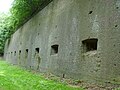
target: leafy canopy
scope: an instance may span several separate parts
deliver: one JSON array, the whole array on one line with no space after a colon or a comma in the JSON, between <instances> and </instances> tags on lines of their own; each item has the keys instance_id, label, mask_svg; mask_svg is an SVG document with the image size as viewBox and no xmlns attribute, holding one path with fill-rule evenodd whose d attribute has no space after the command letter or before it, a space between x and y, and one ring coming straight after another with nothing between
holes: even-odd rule
<instances>
[{"instance_id":1,"label":"leafy canopy","mask_svg":"<svg viewBox=\"0 0 120 90\"><path fill-rule=\"evenodd\" d=\"M6 39L10 38L11 34L12 34L22 25L28 20L37 12L39 11L44 2L49 2L53 0L14 0L12 4L12 8L10 9L10 13L8 15L1 13L0 16L0 54L3 53L5 43Z\"/></svg>"}]
</instances>

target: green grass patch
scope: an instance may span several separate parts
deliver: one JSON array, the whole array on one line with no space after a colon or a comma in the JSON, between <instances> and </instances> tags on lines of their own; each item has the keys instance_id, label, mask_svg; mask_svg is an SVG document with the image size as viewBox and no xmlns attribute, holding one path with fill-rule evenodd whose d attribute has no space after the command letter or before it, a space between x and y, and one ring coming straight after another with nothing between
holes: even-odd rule
<instances>
[{"instance_id":1,"label":"green grass patch","mask_svg":"<svg viewBox=\"0 0 120 90\"><path fill-rule=\"evenodd\" d=\"M34 73L36 74L34 74L26 70L24 70L19 67L10 65L11 64L8 64L4 61L0 61L0 90L84 90L81 88L75 88L71 87L66 84L60 83L61 82L56 82L51 80L47 80L42 76L39 74Z\"/></svg>"}]
</instances>

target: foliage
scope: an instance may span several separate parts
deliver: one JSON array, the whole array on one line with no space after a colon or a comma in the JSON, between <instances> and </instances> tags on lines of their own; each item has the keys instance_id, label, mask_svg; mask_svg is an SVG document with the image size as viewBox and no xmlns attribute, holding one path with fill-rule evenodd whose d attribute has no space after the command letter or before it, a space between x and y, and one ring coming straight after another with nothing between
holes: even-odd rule
<instances>
[{"instance_id":1,"label":"foliage","mask_svg":"<svg viewBox=\"0 0 120 90\"><path fill-rule=\"evenodd\" d=\"M33 16L36 11L37 13L37 11L41 5L45 0L14 0L13 5L10 11L12 15L11 18L12 23L10 24L12 24L11 27L12 25L14 30L15 29L22 25L22 24L32 16Z\"/></svg>"},{"instance_id":2,"label":"foliage","mask_svg":"<svg viewBox=\"0 0 120 90\"><path fill-rule=\"evenodd\" d=\"M4 52L3 51L6 39L9 38L10 38L11 35L22 25L28 20L37 12L39 11L41 7L44 3L45 2L49 2L53 0L14 0L12 6L11 10L10 8L10 13L8 15L2 14L0 14L0 54Z\"/></svg>"},{"instance_id":3,"label":"foliage","mask_svg":"<svg viewBox=\"0 0 120 90\"><path fill-rule=\"evenodd\" d=\"M80 88L75 88L68 86L65 84L59 83L61 82L56 82L51 80L47 80L42 76L40 74L29 72L20 68L16 66L12 66L3 61L0 61L0 90L84 90Z\"/></svg>"},{"instance_id":4,"label":"foliage","mask_svg":"<svg viewBox=\"0 0 120 90\"><path fill-rule=\"evenodd\" d=\"M3 13L1 13L0 16L0 54L3 53L4 47L5 42L7 38L9 38L12 32L13 31L9 31L11 30L7 28L8 26L7 27L8 23L8 19L9 20L7 15Z\"/></svg>"}]
</instances>

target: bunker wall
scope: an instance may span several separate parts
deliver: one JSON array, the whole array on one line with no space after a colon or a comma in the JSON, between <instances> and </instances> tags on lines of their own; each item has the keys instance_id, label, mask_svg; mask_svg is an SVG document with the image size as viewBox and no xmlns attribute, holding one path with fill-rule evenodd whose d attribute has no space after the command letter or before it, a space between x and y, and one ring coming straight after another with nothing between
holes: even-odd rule
<instances>
[{"instance_id":1,"label":"bunker wall","mask_svg":"<svg viewBox=\"0 0 120 90\"><path fill-rule=\"evenodd\" d=\"M61 77L71 78L78 79L82 79L88 81L101 81L108 80L112 81L120 77L120 41L119 37L120 37L120 0L54 0L52 2L36 15L26 23L14 33L10 40L6 41L5 52L5 57L7 61L13 64L16 64L29 69L39 70L41 72L45 72L52 73Z\"/></svg>"}]
</instances>

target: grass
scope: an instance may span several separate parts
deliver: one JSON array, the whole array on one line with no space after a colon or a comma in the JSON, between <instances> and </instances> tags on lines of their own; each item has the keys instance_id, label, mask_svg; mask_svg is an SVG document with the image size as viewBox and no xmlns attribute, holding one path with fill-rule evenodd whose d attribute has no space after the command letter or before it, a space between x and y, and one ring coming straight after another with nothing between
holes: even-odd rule
<instances>
[{"instance_id":1,"label":"grass","mask_svg":"<svg viewBox=\"0 0 120 90\"><path fill-rule=\"evenodd\" d=\"M47 80L39 74L34 74L28 71L24 70L19 67L10 65L11 64L8 64L4 61L0 61L0 90L84 90L81 88L74 88L62 83L53 81L51 80Z\"/></svg>"}]
</instances>

